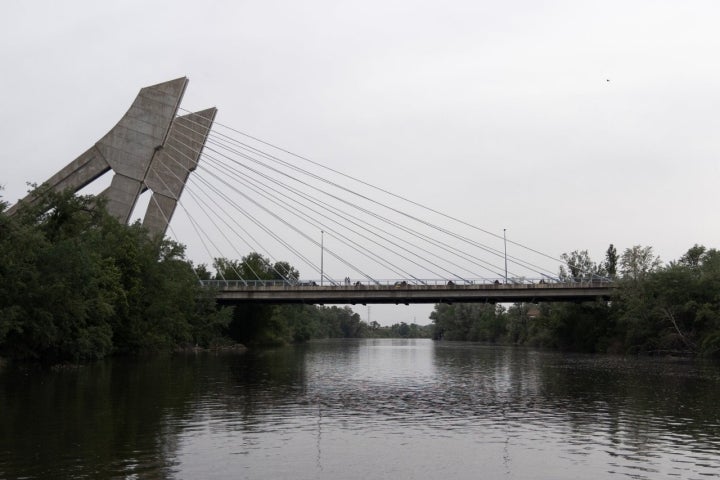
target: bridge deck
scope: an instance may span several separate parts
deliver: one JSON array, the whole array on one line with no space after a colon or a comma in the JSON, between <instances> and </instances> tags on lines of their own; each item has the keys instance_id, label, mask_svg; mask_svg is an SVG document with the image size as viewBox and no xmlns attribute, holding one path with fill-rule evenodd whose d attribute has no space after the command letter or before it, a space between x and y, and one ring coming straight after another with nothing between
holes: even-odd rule
<instances>
[{"instance_id":1,"label":"bridge deck","mask_svg":"<svg viewBox=\"0 0 720 480\"><path fill-rule=\"evenodd\" d=\"M229 304L256 303L355 304L383 304L438 303L567 301L585 301L599 298L608 299L613 288L612 283L595 281L578 283L482 284L450 285L418 285L408 284L386 285L296 285L284 284L260 286L221 282L204 282L216 290L216 297L219 302Z\"/></svg>"}]
</instances>

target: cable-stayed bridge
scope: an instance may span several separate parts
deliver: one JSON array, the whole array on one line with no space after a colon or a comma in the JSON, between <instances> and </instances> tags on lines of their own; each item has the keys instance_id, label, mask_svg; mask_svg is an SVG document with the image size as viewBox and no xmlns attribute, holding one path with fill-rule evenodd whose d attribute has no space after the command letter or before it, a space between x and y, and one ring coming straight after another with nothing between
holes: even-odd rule
<instances>
[{"instance_id":1,"label":"cable-stayed bridge","mask_svg":"<svg viewBox=\"0 0 720 480\"><path fill-rule=\"evenodd\" d=\"M146 196L147 209L142 222L153 235L169 235L201 252L201 256L217 268L212 280L202 280L205 286L216 289L218 301L230 303L406 303L551 301L577 301L609 296L612 282L591 272L575 270L570 277L558 278L557 270L562 261L522 243L460 219L254 137L215 121L215 108L189 113L179 106L189 80L181 78L142 89L125 116L100 141L47 181L52 188L78 190L112 173L111 183L103 192L111 214L128 223ZM247 262L238 262L250 252L258 252ZM30 196L18 203L34 201Z\"/></svg>"}]
</instances>

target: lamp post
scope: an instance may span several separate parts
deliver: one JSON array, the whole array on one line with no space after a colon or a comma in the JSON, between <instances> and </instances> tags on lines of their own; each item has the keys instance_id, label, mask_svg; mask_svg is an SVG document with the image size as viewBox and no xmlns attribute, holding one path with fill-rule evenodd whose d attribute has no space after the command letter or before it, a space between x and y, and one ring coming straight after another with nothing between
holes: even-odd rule
<instances>
[{"instance_id":1,"label":"lamp post","mask_svg":"<svg viewBox=\"0 0 720 480\"><path fill-rule=\"evenodd\" d=\"M323 285L324 273L324 232L325 231L321 230L321 274L320 283L321 287Z\"/></svg>"},{"instance_id":2,"label":"lamp post","mask_svg":"<svg viewBox=\"0 0 720 480\"><path fill-rule=\"evenodd\" d=\"M507 284L507 246L506 233L506 229L503 229L504 246L505 266L505 284Z\"/></svg>"}]
</instances>

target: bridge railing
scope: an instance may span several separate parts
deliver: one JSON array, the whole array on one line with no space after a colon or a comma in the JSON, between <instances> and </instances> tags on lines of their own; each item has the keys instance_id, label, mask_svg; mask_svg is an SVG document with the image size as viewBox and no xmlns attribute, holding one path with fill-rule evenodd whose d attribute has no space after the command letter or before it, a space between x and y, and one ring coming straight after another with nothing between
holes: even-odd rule
<instances>
[{"instance_id":1,"label":"bridge railing","mask_svg":"<svg viewBox=\"0 0 720 480\"><path fill-rule=\"evenodd\" d=\"M411 279L357 280L348 278L341 282L337 281L301 280L294 281L286 280L201 280L202 286L226 290L248 290L265 289L280 290L313 289L384 289L392 288L417 290L446 288L478 289L545 288L592 287L610 286L613 280L605 277L593 277L585 279L576 279L564 280L546 277L542 278L522 278L507 279L489 279L485 278L477 279Z\"/></svg>"}]
</instances>

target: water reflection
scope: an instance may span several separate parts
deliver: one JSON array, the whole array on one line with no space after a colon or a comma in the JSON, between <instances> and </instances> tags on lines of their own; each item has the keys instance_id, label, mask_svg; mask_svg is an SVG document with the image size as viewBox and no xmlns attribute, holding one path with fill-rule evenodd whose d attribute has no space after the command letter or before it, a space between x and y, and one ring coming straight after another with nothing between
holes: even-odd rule
<instances>
[{"instance_id":1,"label":"water reflection","mask_svg":"<svg viewBox=\"0 0 720 480\"><path fill-rule=\"evenodd\" d=\"M132 360L120 359L76 370L45 372L8 368L0 372L0 478L437 478L476 478L481 474L488 478L704 478L720 469L720 407L717 403L720 372L716 364L687 361L570 355L524 349L413 340L322 341L303 346L242 354L183 356Z\"/></svg>"},{"instance_id":2,"label":"water reflection","mask_svg":"<svg viewBox=\"0 0 720 480\"><path fill-rule=\"evenodd\" d=\"M165 358L145 361L106 362L82 368L50 372L31 369L7 368L0 373L0 478L108 478L123 474L144 476L147 472L170 472L175 445L172 440L176 433L163 422L165 415L183 417L193 408L183 400L195 390L195 380L192 367L182 360ZM158 441L160 437L169 441Z\"/></svg>"}]
</instances>

